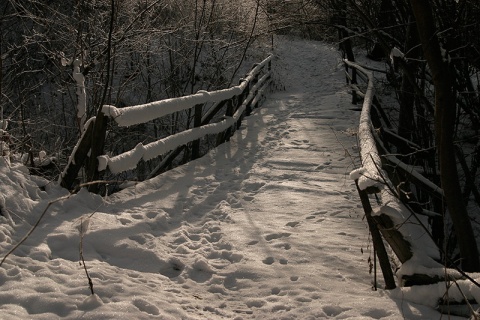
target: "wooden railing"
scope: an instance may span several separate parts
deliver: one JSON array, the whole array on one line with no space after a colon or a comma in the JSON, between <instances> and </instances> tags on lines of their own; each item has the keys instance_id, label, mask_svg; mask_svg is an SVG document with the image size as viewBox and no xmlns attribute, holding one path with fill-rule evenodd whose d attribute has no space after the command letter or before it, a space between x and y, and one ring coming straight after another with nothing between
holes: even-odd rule
<instances>
[{"instance_id":1,"label":"wooden railing","mask_svg":"<svg viewBox=\"0 0 480 320\"><path fill-rule=\"evenodd\" d=\"M402 286L407 285L435 283L444 279L445 274L437 274L431 270L426 274L427 267L423 269L415 267L429 261L433 265L441 260L441 250L432 236L429 221L441 215L421 207L413 191L422 192L422 202L432 203L443 199L443 190L418 172L418 168L403 162L395 156L396 142L407 143L414 147L414 144L395 134L374 93L374 82L372 72L357 64L345 60L347 79L351 86L355 102L358 98L363 98L358 134L361 162L361 167L351 172L351 178L355 181L372 237L373 244L381 267L387 289L393 289L396 285L389 259L382 238L388 243L402 265L413 261L408 272L402 273L402 268L397 275ZM374 193L376 198L373 206L370 200ZM356 77L352 76L351 70L355 70ZM356 83L359 78L363 84ZM367 88L362 91L361 87ZM417 150L422 150L417 146Z\"/></svg>"},{"instance_id":2,"label":"wooden railing","mask_svg":"<svg viewBox=\"0 0 480 320\"><path fill-rule=\"evenodd\" d=\"M345 60L348 80L351 86L355 101L363 97L358 136L362 166L352 172L350 176L355 181L372 238L374 250L374 271L376 276L376 256L378 258L384 278L386 289L394 289L396 285L390 261L399 261L401 265L395 265L398 286L417 286L428 288L430 301L438 301L438 311L444 314L453 315L468 316L475 313L472 307L472 292L480 288L476 274L469 274L460 269L452 259L446 255L443 237L437 235L432 231L443 228L443 206L445 202L443 190L429 179L420 173L433 171L429 166L433 163L431 149L424 149L394 133L389 121L374 93L372 73L365 68ZM415 155L416 161L423 162L423 169L403 162L396 150L412 150L407 152ZM387 242L397 259L390 259L384 244ZM366 90L362 90L355 79L360 79L366 83ZM355 70L357 77L352 77L350 70ZM450 294L452 288L459 291ZM455 298L456 294L461 295L461 299ZM375 275L374 282L377 288Z\"/></svg>"},{"instance_id":3,"label":"wooden railing","mask_svg":"<svg viewBox=\"0 0 480 320\"><path fill-rule=\"evenodd\" d=\"M272 55L253 67L239 85L227 89L214 91L200 91L195 94L182 97L167 99L140 105L122 108L106 105L102 109L103 116L122 128L144 123L181 111L193 110L193 127L144 145L140 142L132 150L113 156L104 154L98 156L95 162L98 172L108 171L114 174L135 168L140 161L147 161L163 155L163 159L157 167L150 173L149 178L168 166L187 144L191 146L191 160L200 157L200 140L207 135L217 134L217 144L227 141L241 123L243 117L257 107L263 96L264 90L268 87L271 80L271 67ZM68 189L72 189L80 169L87 164L90 150L98 148L95 144L99 141L103 144L103 139L96 138L94 132L96 118L92 117L85 125L85 129L70 157L68 164L59 179L59 184ZM212 122L221 110L226 110L220 121ZM96 185L96 181L87 181L87 184ZM204 107L209 104L208 110L204 113ZM102 125L102 131L106 130L106 125ZM99 133L105 137L105 132Z\"/></svg>"}]
</instances>

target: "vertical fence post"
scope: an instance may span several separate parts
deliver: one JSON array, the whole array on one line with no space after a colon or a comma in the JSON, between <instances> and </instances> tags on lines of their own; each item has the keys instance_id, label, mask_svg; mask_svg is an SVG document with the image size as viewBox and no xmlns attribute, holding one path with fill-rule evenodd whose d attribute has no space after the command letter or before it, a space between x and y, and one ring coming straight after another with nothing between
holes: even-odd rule
<instances>
[{"instance_id":1,"label":"vertical fence post","mask_svg":"<svg viewBox=\"0 0 480 320\"><path fill-rule=\"evenodd\" d=\"M245 88L242 93L235 97L234 96L235 102L236 102L234 107L236 111L240 106L241 106L248 95L250 90L251 83L247 81L247 84ZM241 122L243 119L244 115L242 114L239 118L237 123L236 126L237 130L240 126ZM249 109L249 104L247 104L245 109L244 114L249 115L251 111ZM246 80L240 80L239 83L240 84Z\"/></svg>"},{"instance_id":2,"label":"vertical fence post","mask_svg":"<svg viewBox=\"0 0 480 320\"><path fill-rule=\"evenodd\" d=\"M194 128L199 128L202 124L202 120L203 104L199 104L194 107ZM200 143L201 139L199 139L192 142L192 160L194 160L200 157Z\"/></svg>"},{"instance_id":3,"label":"vertical fence post","mask_svg":"<svg viewBox=\"0 0 480 320\"><path fill-rule=\"evenodd\" d=\"M347 84L348 84L352 85L352 104L357 104L357 103L359 100L356 90L353 86L354 85L357 84L357 72L356 68L351 68L347 65L349 64L344 63L345 67L346 79ZM352 70L352 75L349 74L349 70Z\"/></svg>"},{"instance_id":4,"label":"vertical fence post","mask_svg":"<svg viewBox=\"0 0 480 320\"><path fill-rule=\"evenodd\" d=\"M356 68L352 68L352 84L357 84L357 70ZM355 89L352 89L352 104L357 104L357 103L359 100Z\"/></svg>"},{"instance_id":5,"label":"vertical fence post","mask_svg":"<svg viewBox=\"0 0 480 320\"><path fill-rule=\"evenodd\" d=\"M379 230L375 221L372 216L372 208L367 194L365 190L361 190L358 185L358 181L355 180L356 187L359 194L360 198L365 214L367 222L372 238L373 245L381 267L385 283L385 289L395 289L396 286L392 269L390 264L388 255L385 247Z\"/></svg>"},{"instance_id":6,"label":"vertical fence post","mask_svg":"<svg viewBox=\"0 0 480 320\"><path fill-rule=\"evenodd\" d=\"M217 143L216 141L217 146L225 142L230 140L230 137L232 133L232 128L229 128L223 132L220 132L217 136ZM225 116L228 117L232 117L234 113L233 102L233 98L230 99L224 101L227 107L226 106Z\"/></svg>"},{"instance_id":7,"label":"vertical fence post","mask_svg":"<svg viewBox=\"0 0 480 320\"><path fill-rule=\"evenodd\" d=\"M258 82L259 78L259 74L256 74L252 80L252 87L254 87ZM259 101L257 98L255 105L251 105L251 107L252 111L257 108ZM257 96L259 91L258 88L257 88L254 93L252 101L253 100L255 100Z\"/></svg>"},{"instance_id":8,"label":"vertical fence post","mask_svg":"<svg viewBox=\"0 0 480 320\"><path fill-rule=\"evenodd\" d=\"M225 115L228 117L233 117L234 113L235 113L234 108L233 102L233 98L227 101L227 107ZM225 134L224 141L230 141L230 138L233 133L233 130L231 126L229 129L227 129Z\"/></svg>"},{"instance_id":9,"label":"vertical fence post","mask_svg":"<svg viewBox=\"0 0 480 320\"><path fill-rule=\"evenodd\" d=\"M239 104L242 104L244 99L250 94L250 90L252 86L252 82L249 82L246 87L244 91L239 97ZM251 102L249 102L246 106L246 114L247 116L250 115L253 110L251 106Z\"/></svg>"},{"instance_id":10,"label":"vertical fence post","mask_svg":"<svg viewBox=\"0 0 480 320\"><path fill-rule=\"evenodd\" d=\"M97 157L103 154L103 150L105 142L108 119L102 112L98 112L95 123L93 127L92 140L90 154L90 156L87 162L86 171L87 182L91 182L99 180L101 176L100 172L98 170L98 161ZM98 193L100 189L99 183L94 183L88 186L88 190L94 193Z\"/></svg>"}]
</instances>

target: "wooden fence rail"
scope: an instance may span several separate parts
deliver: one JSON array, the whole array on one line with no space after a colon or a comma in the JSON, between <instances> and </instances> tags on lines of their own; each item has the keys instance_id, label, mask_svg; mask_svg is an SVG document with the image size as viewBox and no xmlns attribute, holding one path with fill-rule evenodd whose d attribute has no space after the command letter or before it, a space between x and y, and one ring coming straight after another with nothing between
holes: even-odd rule
<instances>
[{"instance_id":1,"label":"wooden fence rail","mask_svg":"<svg viewBox=\"0 0 480 320\"><path fill-rule=\"evenodd\" d=\"M150 177L165 168L181 151L188 144L191 148L191 160L200 157L200 140L207 135L217 135L217 144L227 141L241 123L242 119L258 106L271 80L271 66L272 56L270 56L254 66L239 85L226 89L208 92L202 90L194 94L182 97L167 99L140 105L122 108L106 105L102 107L102 112L105 117L120 127L127 127L148 122L180 111L193 110L193 127L178 133L168 136L145 145L140 142L133 149L115 156L100 155L93 161L88 159L89 152L93 149L103 149L103 141L94 135L95 116L87 121L84 131L73 151L68 163L59 179L60 185L68 189L73 188L80 169L88 163L94 163L93 171L104 172L108 169L111 173L115 174L135 168L140 161L147 161L160 156L166 155L161 163L149 176ZM212 122L219 112L226 109L225 113L220 121ZM89 191L98 191L98 186L94 183L89 187ZM210 108L204 113L205 105L211 104ZM101 147L95 144L100 140L102 144ZM104 136L105 132L99 133Z\"/></svg>"},{"instance_id":2,"label":"wooden fence rail","mask_svg":"<svg viewBox=\"0 0 480 320\"><path fill-rule=\"evenodd\" d=\"M422 190L428 193L431 199L443 198L443 190L420 174L415 167L404 163L393 154L388 145L403 139L396 135L390 127L390 124L374 95L374 82L372 73L364 68L352 62L345 60L347 79L350 83L356 99L363 98L363 103L360 118L358 136L362 166L351 173L351 178L355 180L372 236L373 243L382 269L387 290L396 287L393 275L390 260L386 254L383 241L378 239L378 232L382 235L383 239L387 242L401 264L406 266L411 263L410 267L400 271L397 275L402 286L435 283L445 278L446 271L441 268L441 250L433 239L428 221L433 216L438 214L421 208L412 193L405 192L404 185L412 185L413 190ZM432 266L440 266L438 274L430 269L427 275L428 263ZM372 206L370 197L374 193L376 198L376 206ZM349 70L356 70L357 74L356 78L349 74ZM354 79L365 79L366 84L359 84ZM362 93L361 86L366 86L366 90Z\"/></svg>"}]
</instances>

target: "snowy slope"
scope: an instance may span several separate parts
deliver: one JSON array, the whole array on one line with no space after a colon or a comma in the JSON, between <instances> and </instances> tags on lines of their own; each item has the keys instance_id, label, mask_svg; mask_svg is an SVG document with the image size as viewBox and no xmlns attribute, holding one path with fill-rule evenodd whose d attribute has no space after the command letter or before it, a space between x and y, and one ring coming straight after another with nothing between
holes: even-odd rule
<instances>
[{"instance_id":1,"label":"snowy slope","mask_svg":"<svg viewBox=\"0 0 480 320\"><path fill-rule=\"evenodd\" d=\"M247 119L231 140L202 158L104 199L84 191L52 204L37 230L8 258L0 269L0 319L53 319L58 318L109 319L439 319L441 315L430 308L399 299L401 292L373 291L368 259L373 256L367 228L353 182L347 178L357 154L355 133L359 114L353 110L336 49L322 43L277 39L275 53L276 86L286 89L271 93L265 104ZM50 201L66 193L52 187L31 197L32 183L24 176L5 175L18 188L29 189L21 196L7 199L6 207L21 208L24 202L29 207L18 215L30 214L29 218L13 227L2 227L1 256L21 239ZM83 233L83 253L96 295L91 295L83 266L79 262L80 233ZM5 186L3 192L19 192Z\"/></svg>"}]
</instances>

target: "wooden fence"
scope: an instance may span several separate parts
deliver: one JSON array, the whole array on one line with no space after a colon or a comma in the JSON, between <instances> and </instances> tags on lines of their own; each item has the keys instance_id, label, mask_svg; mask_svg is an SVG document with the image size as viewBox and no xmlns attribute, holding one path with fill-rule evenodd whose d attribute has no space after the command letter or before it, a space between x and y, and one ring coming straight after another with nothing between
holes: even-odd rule
<instances>
[{"instance_id":1,"label":"wooden fence","mask_svg":"<svg viewBox=\"0 0 480 320\"><path fill-rule=\"evenodd\" d=\"M372 239L374 250L374 258L378 257L379 262L384 278L386 289L394 289L396 284L391 261L398 261L399 265L395 265L397 282L401 286L424 286L438 302L437 310L444 314L470 317L478 307L478 303L472 297L475 290L480 287L476 274L468 274L456 266L456 262L449 258L444 249L444 238L434 233L435 228L443 230L443 213L445 200L443 190L424 175L427 170L403 162L396 150L409 150L417 156L417 160L426 163L425 168L435 164L431 150L426 150L394 133L390 122L374 94L373 74L364 67L348 61L344 61L348 83L352 86L353 103L363 98L358 135L362 166L351 173L351 177L355 181ZM397 259L390 258L385 243L387 243ZM459 300L454 295L455 290L464 298ZM364 91L356 79L364 81ZM376 273L376 260L373 267ZM448 292L453 289L452 295Z\"/></svg>"},{"instance_id":2,"label":"wooden fence","mask_svg":"<svg viewBox=\"0 0 480 320\"><path fill-rule=\"evenodd\" d=\"M383 240L387 242L401 264L411 263L410 271L397 273L400 285L405 286L434 283L445 280L446 271L441 269L437 272L428 269L425 263L432 262L430 266L441 262L443 253L439 244L432 235L431 223L442 216L440 212L434 212L432 204L443 201L443 190L419 173L419 168L403 162L394 154L400 144L409 144L413 149L421 150L421 148L395 134L386 115L374 94L374 82L372 72L357 64L345 60L347 80L351 84L354 101L364 98L360 118L358 136L362 166L352 172L351 176L355 181L372 237L374 246L384 278L387 290L396 287L391 264ZM457 273L452 272L451 278L458 278ZM425 267L424 269L416 268L417 265ZM357 78L362 84L357 83Z\"/></svg>"},{"instance_id":3,"label":"wooden fence","mask_svg":"<svg viewBox=\"0 0 480 320\"><path fill-rule=\"evenodd\" d=\"M189 147L192 160L200 157L200 140L207 135L217 135L217 145L228 140L240 124L245 115L249 115L251 111L257 107L263 96L264 91L271 81L271 67L272 55L255 65L239 85L227 89L208 92L203 90L191 95L157 101L145 104L122 108L107 105L103 107L99 114L86 122L84 131L73 151L66 167L59 178L60 185L71 190L75 184L78 174L82 167L86 168L87 183L90 191L98 192L99 178L104 171L108 170L114 174L133 169L142 161L147 161L163 155L163 160L147 177L151 177L170 165L174 158L178 156L184 148ZM106 155L103 151L108 119L121 127L126 127L144 123L181 111L193 110L193 127L147 144L138 143L134 148L126 152L113 156ZM223 116L220 121L212 122L221 110L225 110ZM206 104L210 107L205 111Z\"/></svg>"}]
</instances>

